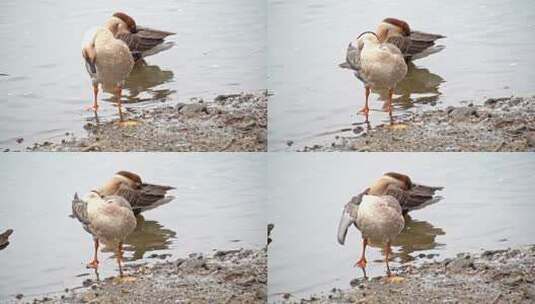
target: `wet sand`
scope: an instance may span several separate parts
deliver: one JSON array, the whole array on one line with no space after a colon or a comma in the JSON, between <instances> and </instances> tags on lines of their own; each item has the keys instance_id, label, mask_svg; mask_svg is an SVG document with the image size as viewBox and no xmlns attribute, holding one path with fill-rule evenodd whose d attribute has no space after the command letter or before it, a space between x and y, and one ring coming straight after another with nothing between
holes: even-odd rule
<instances>
[{"instance_id":1,"label":"wet sand","mask_svg":"<svg viewBox=\"0 0 535 304\"><path fill-rule=\"evenodd\" d=\"M298 151L359 151L363 152L374 151L398 151L402 152L415 151L432 151L441 152L468 151L487 152L510 151L535 151L535 97L506 97L488 99L481 105L475 105L471 102L465 101L462 106L451 106L444 109L423 111L415 111L396 116L394 125L385 124L368 128L364 125L357 125L351 129L345 130L348 135L335 136L331 142L326 144L322 143L304 147Z\"/></svg>"},{"instance_id":2,"label":"wet sand","mask_svg":"<svg viewBox=\"0 0 535 304\"><path fill-rule=\"evenodd\" d=\"M281 295L282 303L440 303L535 303L535 245L531 245L512 249L500 250L487 250L479 254L463 253L458 254L456 258L424 263L419 266L408 264L392 270L397 275L389 279L382 277L373 278L369 280L355 279L350 282L351 288L344 290L336 289L317 295L302 299L296 298L289 294Z\"/></svg>"},{"instance_id":3,"label":"wet sand","mask_svg":"<svg viewBox=\"0 0 535 304\"><path fill-rule=\"evenodd\" d=\"M47 141L26 147L26 151L82 152L91 151L162 151L166 152L207 151L246 151L250 152L267 151L267 91L259 93L252 94L244 93L218 96L212 101L206 102L201 99L193 98L190 103L179 103L174 106L163 106L152 109L140 109L124 107L125 121L121 123L117 120L102 122L95 120L86 124L83 128L88 132L84 138L68 133L58 142Z\"/></svg>"},{"instance_id":4,"label":"wet sand","mask_svg":"<svg viewBox=\"0 0 535 304\"><path fill-rule=\"evenodd\" d=\"M171 259L167 261L148 264L127 265L124 278L114 277L106 278L99 281L92 279L87 279L82 286L56 294L43 295L35 298L26 298L22 295L17 295L21 302L36 303L183 303L265 303L267 298L267 257L266 248L258 250L247 249L225 250L219 250L209 257L202 254L191 254L185 258ZM159 258L166 259L167 255Z\"/></svg>"}]
</instances>

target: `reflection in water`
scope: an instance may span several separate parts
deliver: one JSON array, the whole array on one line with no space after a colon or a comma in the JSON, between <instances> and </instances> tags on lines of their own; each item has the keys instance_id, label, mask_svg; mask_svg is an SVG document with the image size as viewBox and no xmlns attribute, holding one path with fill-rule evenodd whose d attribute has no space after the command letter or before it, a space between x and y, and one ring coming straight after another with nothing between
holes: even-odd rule
<instances>
[{"instance_id":1,"label":"reflection in water","mask_svg":"<svg viewBox=\"0 0 535 304\"><path fill-rule=\"evenodd\" d=\"M129 94L126 98L125 103L135 103L147 101L166 101L170 95L176 91L167 89L154 89L160 85L172 81L174 76L173 72L169 70L161 70L159 66L153 65L149 65L144 62L140 62L135 64L134 68L128 77L125 83L125 88L129 90Z\"/></svg>"},{"instance_id":2,"label":"reflection in water","mask_svg":"<svg viewBox=\"0 0 535 304\"><path fill-rule=\"evenodd\" d=\"M144 220L143 216L139 215L137 217L137 225L135 231L126 239L124 246L125 251L133 252L133 256L127 260L138 260L143 258L145 253L148 252L158 250L164 250L168 249L172 242L172 239L176 238L176 232L165 228L156 221L152 220Z\"/></svg>"},{"instance_id":3,"label":"reflection in water","mask_svg":"<svg viewBox=\"0 0 535 304\"><path fill-rule=\"evenodd\" d=\"M399 252L393 253L391 257L399 258L401 263L405 263L415 259L416 258L410 255L415 252L429 250L438 248L444 245L436 242L436 237L439 235L445 235L443 229L435 227L430 223L426 221L414 220L407 214L405 217L405 227L395 240L392 241L392 247L399 247ZM370 246L381 248L384 255L384 250L382 244L371 243Z\"/></svg>"},{"instance_id":4,"label":"reflection in water","mask_svg":"<svg viewBox=\"0 0 535 304\"><path fill-rule=\"evenodd\" d=\"M410 108L415 103L429 103L438 101L441 94L439 90L440 85L445 82L442 77L427 70L429 69L417 67L414 63L410 62L408 64L408 72L405 78L397 84L394 92L397 97L393 98L393 102L398 103L403 109ZM387 98L387 90L374 90L374 92L379 94L379 99L386 102Z\"/></svg>"}]
</instances>

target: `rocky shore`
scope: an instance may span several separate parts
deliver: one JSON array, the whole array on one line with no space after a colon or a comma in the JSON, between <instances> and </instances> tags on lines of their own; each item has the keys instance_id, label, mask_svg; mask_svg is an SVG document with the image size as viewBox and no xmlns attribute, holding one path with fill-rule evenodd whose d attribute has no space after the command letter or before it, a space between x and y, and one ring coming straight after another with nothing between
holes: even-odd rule
<instances>
[{"instance_id":1,"label":"rocky shore","mask_svg":"<svg viewBox=\"0 0 535 304\"><path fill-rule=\"evenodd\" d=\"M504 303L535 303L535 245L510 249L484 251L480 254L460 253L455 258L432 262L426 262L418 266L407 264L394 270L395 276L388 279L384 277L379 277L366 280L359 278L350 282L351 288L343 290L335 289L325 293L298 300L290 295L280 300L284 303L418 303L426 304L435 303L490 303L495 304Z\"/></svg>"},{"instance_id":2,"label":"rocky shore","mask_svg":"<svg viewBox=\"0 0 535 304\"><path fill-rule=\"evenodd\" d=\"M505 97L503 98L489 98L480 105L464 101L462 106L455 107L451 106L444 109L423 111L417 110L396 117L396 122L393 126L387 125L372 126L369 130L365 125L353 127L349 135L337 135L330 143L307 146L299 151L448 151L487 151L491 152L506 151L535 151L535 97Z\"/></svg>"},{"instance_id":3,"label":"rocky shore","mask_svg":"<svg viewBox=\"0 0 535 304\"><path fill-rule=\"evenodd\" d=\"M201 99L194 98L188 103L179 103L174 106L162 106L151 109L145 109L125 107L125 121L121 123L117 120L102 122L93 121L86 124L84 128L87 132L86 137L78 137L68 132L59 142L48 142L36 143L26 148L27 151L175 151L267 151L267 91L256 94L242 94L220 95L208 103Z\"/></svg>"},{"instance_id":4,"label":"rocky shore","mask_svg":"<svg viewBox=\"0 0 535 304\"><path fill-rule=\"evenodd\" d=\"M67 289L61 293L26 299L23 294L16 296L18 303L143 303L257 303L265 303L267 299L267 253L265 248L258 250L247 249L225 250L219 250L209 257L202 254L192 254L188 257L151 264L129 264L125 269L125 278L112 277L101 280L87 279L79 288Z\"/></svg>"}]
</instances>

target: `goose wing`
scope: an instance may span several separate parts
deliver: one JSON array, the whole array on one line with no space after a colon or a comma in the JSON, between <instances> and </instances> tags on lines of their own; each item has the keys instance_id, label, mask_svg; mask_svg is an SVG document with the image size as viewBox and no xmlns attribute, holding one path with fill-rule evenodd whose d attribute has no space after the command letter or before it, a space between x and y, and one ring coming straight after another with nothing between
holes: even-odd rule
<instances>
[{"instance_id":1,"label":"goose wing","mask_svg":"<svg viewBox=\"0 0 535 304\"><path fill-rule=\"evenodd\" d=\"M356 219L358 211L359 206L362 201L362 197L367 193L368 189L367 189L358 195L353 197L344 207L339 223L337 233L337 239L339 244L344 245L348 229L352 224L356 225Z\"/></svg>"},{"instance_id":2,"label":"goose wing","mask_svg":"<svg viewBox=\"0 0 535 304\"><path fill-rule=\"evenodd\" d=\"M342 67L340 68L345 68L353 70L357 72L359 72L361 68L360 60L361 54L361 48L358 48L360 47L354 45L355 42L351 42L348 46L346 53L346 61L338 66Z\"/></svg>"},{"instance_id":3,"label":"goose wing","mask_svg":"<svg viewBox=\"0 0 535 304\"><path fill-rule=\"evenodd\" d=\"M409 51L411 43L411 39L409 37L405 36L392 36L387 39L386 42L387 43L391 44L397 47L402 54L406 54Z\"/></svg>"},{"instance_id":4,"label":"goose wing","mask_svg":"<svg viewBox=\"0 0 535 304\"><path fill-rule=\"evenodd\" d=\"M133 188L125 184L121 184L121 185L115 194L122 197L127 200L130 204L135 214L138 214L143 211L151 209L169 202L175 197L170 196L166 196L167 191L174 189L174 187L149 184L143 184L137 188Z\"/></svg>"},{"instance_id":5,"label":"goose wing","mask_svg":"<svg viewBox=\"0 0 535 304\"><path fill-rule=\"evenodd\" d=\"M116 34L116 38L121 40L126 43L133 55L135 59L138 59L145 56L145 54L161 45L162 45L162 49L160 51L171 47L174 43L169 43L163 47L165 37L176 34L175 33L151 29L149 28L138 26L135 33L123 31Z\"/></svg>"},{"instance_id":6,"label":"goose wing","mask_svg":"<svg viewBox=\"0 0 535 304\"><path fill-rule=\"evenodd\" d=\"M414 185L410 190L406 190L402 189L395 185L392 184L387 187L385 194L393 197L397 200L402 209L404 214L408 212L413 210L420 209L430 204L438 202L442 198L438 197L434 197L435 191L443 189L440 187L431 187L419 185Z\"/></svg>"},{"instance_id":7,"label":"goose wing","mask_svg":"<svg viewBox=\"0 0 535 304\"><path fill-rule=\"evenodd\" d=\"M409 37L410 43L408 49L404 53L407 57L411 57L414 59L419 59L441 50L445 47L443 46L435 46L435 41L442 38L446 38L443 35L427 33L418 31L412 31Z\"/></svg>"}]
</instances>

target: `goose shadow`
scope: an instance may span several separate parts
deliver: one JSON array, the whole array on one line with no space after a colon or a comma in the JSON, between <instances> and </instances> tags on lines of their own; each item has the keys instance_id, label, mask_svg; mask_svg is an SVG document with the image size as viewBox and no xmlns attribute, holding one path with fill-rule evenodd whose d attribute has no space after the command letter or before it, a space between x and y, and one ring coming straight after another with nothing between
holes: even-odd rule
<instances>
[{"instance_id":1,"label":"goose shadow","mask_svg":"<svg viewBox=\"0 0 535 304\"><path fill-rule=\"evenodd\" d=\"M399 82L394 90L394 94L393 103L398 105L403 109L407 109L412 107L416 104L432 104L437 102L442 93L440 91L440 87L445 81L440 75L433 73L426 68L419 67L410 61L408 64L408 72L405 78ZM379 100L384 102L383 107L385 109L388 96L387 90L373 90L373 92L379 94Z\"/></svg>"},{"instance_id":2,"label":"goose shadow","mask_svg":"<svg viewBox=\"0 0 535 304\"><path fill-rule=\"evenodd\" d=\"M145 220L142 215L138 215L136 228L133 233L129 235L124 244L124 250L133 254L129 259L131 261L142 259L146 253L154 251L169 249L175 238L176 240L176 232L170 229L166 228L158 222L154 220Z\"/></svg>"},{"instance_id":3,"label":"goose shadow","mask_svg":"<svg viewBox=\"0 0 535 304\"><path fill-rule=\"evenodd\" d=\"M169 100L169 96L175 92L175 90L160 87L160 85L173 81L174 77L174 73L170 70L162 70L158 65L150 65L145 62L137 62L134 66L125 82L121 99L122 104L132 104L144 102L155 101L164 102ZM116 100L111 96L107 97L101 100L114 104L117 104ZM114 93L108 90L103 90L108 93Z\"/></svg>"},{"instance_id":4,"label":"goose shadow","mask_svg":"<svg viewBox=\"0 0 535 304\"><path fill-rule=\"evenodd\" d=\"M445 245L445 244L436 241L437 236L445 235L446 233L442 228L436 227L429 222L421 220L413 219L409 215L405 215L405 227L395 240L392 241L392 247L399 249L390 255L392 260L399 259L400 263L406 263L417 259L419 256L414 254L421 251L426 251L439 248ZM384 250L383 245L371 243L372 247L380 248L384 257Z\"/></svg>"},{"instance_id":5,"label":"goose shadow","mask_svg":"<svg viewBox=\"0 0 535 304\"><path fill-rule=\"evenodd\" d=\"M166 228L158 222L154 220L145 220L142 215L136 215L137 223L135 230L128 236L123 245L123 249L125 252L132 253L123 258L127 261L136 261L144 258L146 254L150 252L169 249L177 235L175 231ZM115 249L105 248L102 250L105 251L111 252Z\"/></svg>"}]
</instances>

